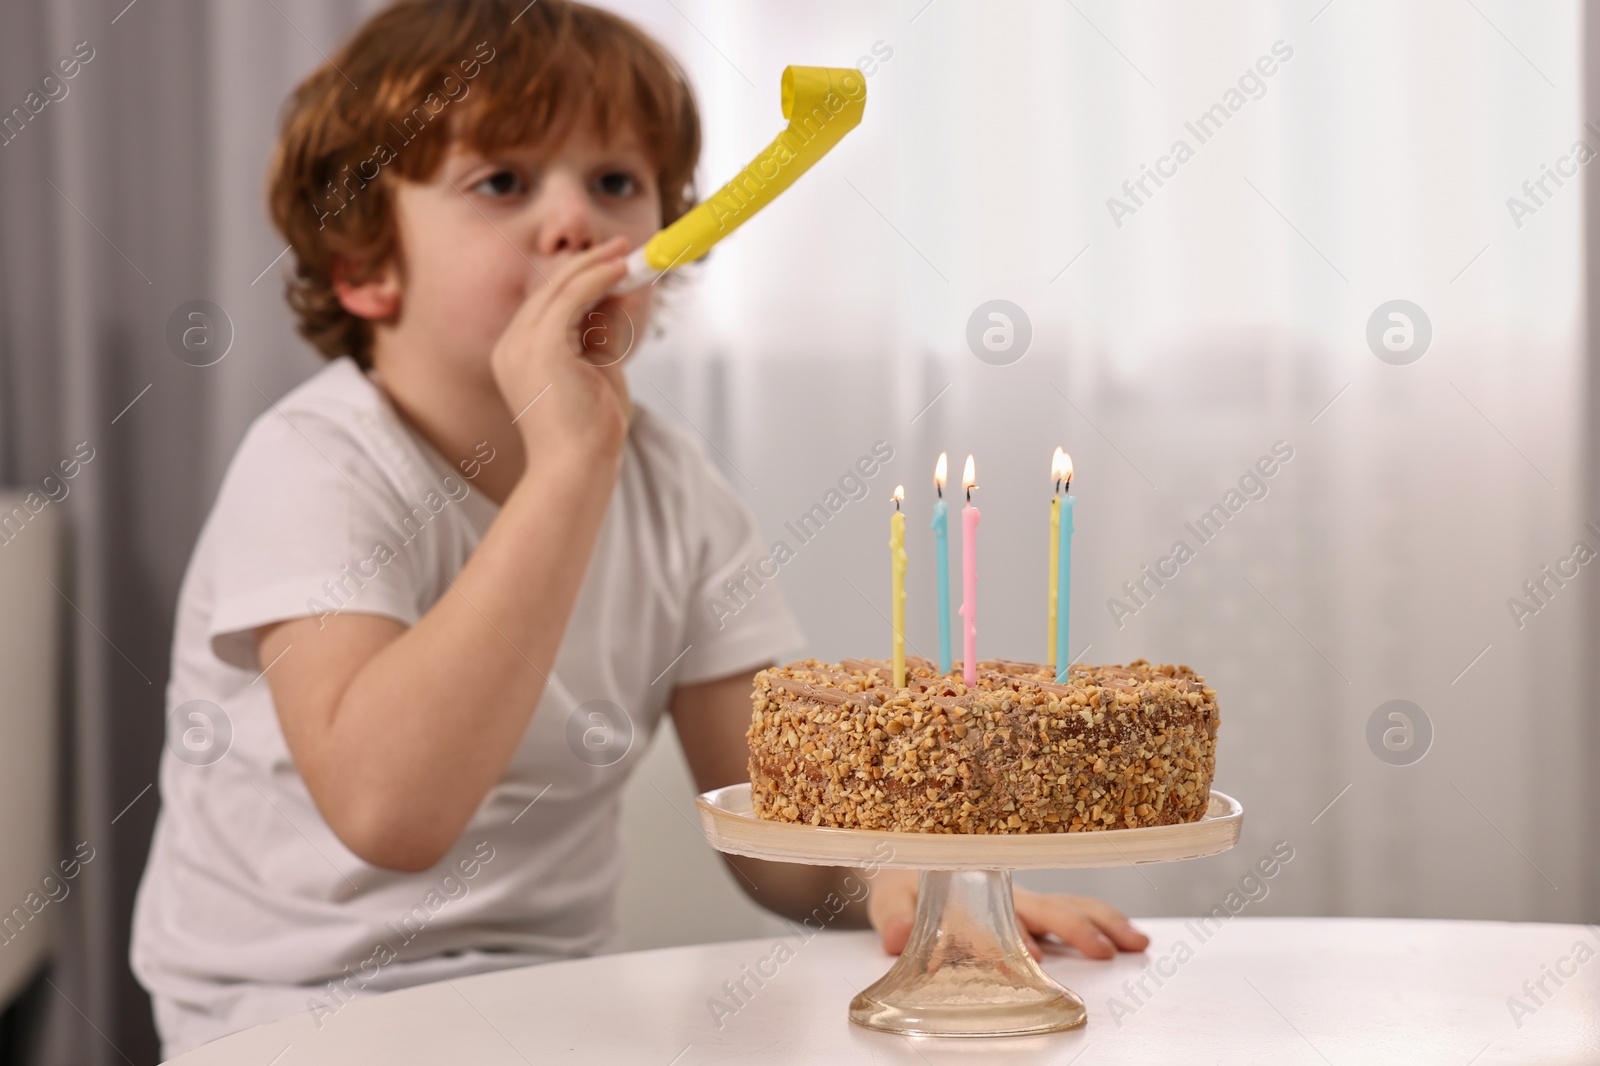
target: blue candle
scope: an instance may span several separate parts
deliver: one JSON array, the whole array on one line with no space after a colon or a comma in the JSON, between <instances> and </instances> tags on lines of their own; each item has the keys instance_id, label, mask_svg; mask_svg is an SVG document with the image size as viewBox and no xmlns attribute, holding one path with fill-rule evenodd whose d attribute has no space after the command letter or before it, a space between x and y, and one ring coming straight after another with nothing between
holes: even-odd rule
<instances>
[{"instance_id":1,"label":"blue candle","mask_svg":"<svg viewBox=\"0 0 1600 1066\"><path fill-rule=\"evenodd\" d=\"M936 466L935 480L939 495L933 511L932 528L935 535L935 567L937 575L937 596L940 669L941 673L948 673L951 668L951 637L949 591L948 536L948 508L941 495L947 473L947 454L941 453Z\"/></svg>"},{"instance_id":2,"label":"blue candle","mask_svg":"<svg viewBox=\"0 0 1600 1066\"><path fill-rule=\"evenodd\" d=\"M1075 498L1070 494L1072 467L1070 457L1065 457L1065 482L1068 493L1062 498L1058 539L1059 560L1057 582L1056 683L1067 683L1070 660L1069 647L1071 544Z\"/></svg>"}]
</instances>

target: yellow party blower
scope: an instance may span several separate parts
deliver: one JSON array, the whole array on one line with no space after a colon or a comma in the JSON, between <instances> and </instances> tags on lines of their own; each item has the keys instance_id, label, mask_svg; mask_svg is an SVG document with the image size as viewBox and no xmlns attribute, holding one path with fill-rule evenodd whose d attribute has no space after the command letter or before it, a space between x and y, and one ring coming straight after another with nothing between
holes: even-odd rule
<instances>
[{"instance_id":1,"label":"yellow party blower","mask_svg":"<svg viewBox=\"0 0 1600 1066\"><path fill-rule=\"evenodd\" d=\"M790 124L737 175L714 194L655 235L627 258L628 272L612 291L620 294L655 280L667 271L704 256L716 244L768 204L832 148L861 121L866 99L866 80L858 69L791 66L784 69L781 85L782 112Z\"/></svg>"}]
</instances>

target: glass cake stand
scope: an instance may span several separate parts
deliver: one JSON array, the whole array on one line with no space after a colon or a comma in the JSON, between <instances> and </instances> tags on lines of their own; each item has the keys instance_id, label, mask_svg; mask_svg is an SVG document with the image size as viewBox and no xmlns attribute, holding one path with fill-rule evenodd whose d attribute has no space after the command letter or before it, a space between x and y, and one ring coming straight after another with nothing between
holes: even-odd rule
<instances>
[{"instance_id":1,"label":"glass cake stand","mask_svg":"<svg viewBox=\"0 0 1600 1066\"><path fill-rule=\"evenodd\" d=\"M767 860L814 865L899 868L921 870L915 922L908 943L889 971L850 1002L849 1020L864 1027L908 1035L986 1037L1035 1034L1084 1026L1088 1015L1082 998L1053 980L1032 957L1023 942L1013 906L1011 870L1107 867L1182 860L1218 854L1237 844L1244 811L1237 801L1213 789L1205 817L1193 823L1132 829L1048 834L933 834L840 829L762 820L753 814L748 782L704 793L697 800L703 832L711 845L722 852Z\"/></svg>"}]
</instances>

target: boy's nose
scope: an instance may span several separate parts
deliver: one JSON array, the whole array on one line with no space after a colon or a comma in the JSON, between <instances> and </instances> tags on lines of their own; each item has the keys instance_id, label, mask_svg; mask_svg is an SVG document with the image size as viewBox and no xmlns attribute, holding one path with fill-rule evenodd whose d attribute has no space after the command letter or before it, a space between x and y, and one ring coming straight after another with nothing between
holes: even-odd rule
<instances>
[{"instance_id":1,"label":"boy's nose","mask_svg":"<svg viewBox=\"0 0 1600 1066\"><path fill-rule=\"evenodd\" d=\"M563 233L556 236L553 244L548 250L551 255L566 252L579 252L587 250L594 244L593 236Z\"/></svg>"},{"instance_id":2,"label":"boy's nose","mask_svg":"<svg viewBox=\"0 0 1600 1066\"><path fill-rule=\"evenodd\" d=\"M544 192L545 200L536 238L537 249L541 255L550 256L582 252L593 246L597 239L591 205L583 189L565 181L547 183Z\"/></svg>"}]
</instances>

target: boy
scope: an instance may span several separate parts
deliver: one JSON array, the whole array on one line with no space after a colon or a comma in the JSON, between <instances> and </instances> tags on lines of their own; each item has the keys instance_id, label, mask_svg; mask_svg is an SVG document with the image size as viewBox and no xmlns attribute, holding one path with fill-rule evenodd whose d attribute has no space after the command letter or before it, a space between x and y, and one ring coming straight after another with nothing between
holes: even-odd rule
<instances>
[{"instance_id":1,"label":"boy","mask_svg":"<svg viewBox=\"0 0 1600 1066\"><path fill-rule=\"evenodd\" d=\"M332 361L254 422L230 467L181 589L169 699L177 731L200 722L202 744L169 742L161 773L163 807L136 909L132 956L170 1056L228 1032L306 1009L325 1025L352 996L477 972L618 949L619 793L664 713L671 713L698 789L745 780L751 677L802 639L777 589L767 589L721 629L703 604L762 548L755 520L686 434L630 401L619 353L648 323L657 285L610 297L627 252L689 207L699 118L681 71L659 47L621 18L562 0L406 0L376 15L291 97L271 175L272 215L296 254L289 296L304 336ZM850 871L730 859L752 899L781 915L804 916L831 892L859 901L866 891ZM1030 930L1056 932L1095 956L1145 945L1118 912L1097 901L1018 894ZM915 897L915 877L890 870L877 875L870 916L892 951L903 945ZM866 926L858 905L835 924Z\"/></svg>"}]
</instances>

